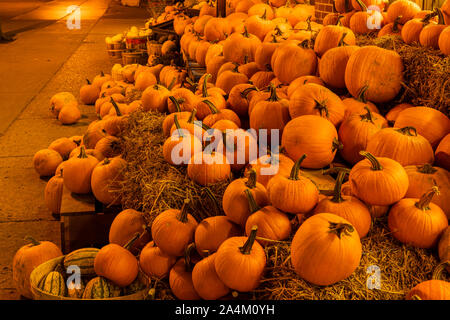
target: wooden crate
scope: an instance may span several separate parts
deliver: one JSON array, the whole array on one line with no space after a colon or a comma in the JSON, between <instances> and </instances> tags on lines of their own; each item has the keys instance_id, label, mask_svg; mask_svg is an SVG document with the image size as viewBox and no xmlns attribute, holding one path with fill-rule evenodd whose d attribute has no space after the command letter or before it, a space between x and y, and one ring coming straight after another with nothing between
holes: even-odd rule
<instances>
[{"instance_id":1,"label":"wooden crate","mask_svg":"<svg viewBox=\"0 0 450 320\"><path fill-rule=\"evenodd\" d=\"M117 213L121 211L121 207L115 207L107 208L95 199L93 195L85 195L73 194L64 187L61 208L60 220L61 234L61 249L64 255L74 250L86 247L95 247L100 248L109 243L108 238L110 227Z\"/></svg>"}]
</instances>

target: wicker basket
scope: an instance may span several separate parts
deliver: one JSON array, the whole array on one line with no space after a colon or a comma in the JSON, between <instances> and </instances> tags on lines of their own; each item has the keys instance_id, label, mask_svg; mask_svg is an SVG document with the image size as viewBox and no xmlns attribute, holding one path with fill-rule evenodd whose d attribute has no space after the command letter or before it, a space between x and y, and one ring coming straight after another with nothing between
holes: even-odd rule
<instances>
[{"instance_id":1,"label":"wicker basket","mask_svg":"<svg viewBox=\"0 0 450 320\"><path fill-rule=\"evenodd\" d=\"M145 65L147 64L148 56L146 52L144 51L133 51L129 52L125 50L122 54L122 63L123 65L132 64L138 64Z\"/></svg>"},{"instance_id":2,"label":"wicker basket","mask_svg":"<svg viewBox=\"0 0 450 320\"><path fill-rule=\"evenodd\" d=\"M33 296L34 300L87 300L85 299L80 299L68 297L58 296L52 295L39 289L37 286L40 280L45 276L55 269L58 264L61 264L65 256L63 256L50 260L40 265L33 270L30 276L31 289ZM101 299L102 300L142 300L146 299L148 291L149 291L148 286L149 285L148 278L140 271L138 276L140 281L146 286L146 288L131 295L122 296L113 298Z\"/></svg>"},{"instance_id":3,"label":"wicker basket","mask_svg":"<svg viewBox=\"0 0 450 320\"><path fill-rule=\"evenodd\" d=\"M147 44L147 52L149 56L154 55L160 55L162 54L161 50L162 48L162 44L154 42L148 41Z\"/></svg>"}]
</instances>

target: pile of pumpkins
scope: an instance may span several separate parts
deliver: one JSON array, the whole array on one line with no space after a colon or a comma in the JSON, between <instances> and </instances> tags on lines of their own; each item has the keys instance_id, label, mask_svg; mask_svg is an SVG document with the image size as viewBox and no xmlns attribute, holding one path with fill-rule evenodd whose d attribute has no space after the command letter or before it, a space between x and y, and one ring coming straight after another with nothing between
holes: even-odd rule
<instances>
[{"instance_id":1,"label":"pile of pumpkins","mask_svg":"<svg viewBox=\"0 0 450 320\"><path fill-rule=\"evenodd\" d=\"M179 299L219 299L232 291L247 292L258 288L267 260L264 247L275 241L290 240L292 267L300 277L315 285L331 285L350 276L359 265L362 253L361 239L369 233L373 219L386 215L391 236L403 243L421 248L439 248L440 260L449 261L449 249L450 129L450 119L437 109L400 103L382 117L376 105L393 100L401 88L403 65L400 57L396 52L372 46L357 47L352 29L339 25L321 25L313 22L309 6L301 4L295 6L266 4L249 0L230 3L235 10L225 18L214 18L213 3L203 4L199 17L189 18L178 14L174 19L174 29L181 35L180 46L185 55L205 66L207 73L196 83L188 78L186 70L175 66L153 65L114 65L110 75L99 75L96 80L80 89L82 103L94 105L98 117L81 137L64 138L35 155L35 169L41 175L54 175L59 184L76 193L92 193L104 204L121 204L114 196L114 183L127 164L122 158L118 136L123 132L130 114L138 110L166 113L161 129L167 138L162 147L163 157L173 166L187 166L187 175L198 184L206 185L230 180L230 173L243 174L229 183L223 197L224 216L216 216L197 221L189 211L188 201L180 208L173 208L160 213L151 225L147 227L143 214L128 208L117 216L110 229L110 242L122 246L137 233L146 235L136 249L140 268L148 277L168 278L172 292ZM417 285L406 298L449 299L450 283L442 280L430 280ZM329 168L327 173L338 174L332 196L321 194L315 184L301 170ZM272 150L270 154L254 154L250 151L258 145L258 135L248 130L266 129L269 137L280 133L280 150ZM218 145L222 144L221 152L206 151L214 139ZM171 155L181 145L190 146L182 149L179 163ZM61 199L55 187L48 187L52 199ZM124 102L137 91L139 98L129 104ZM236 162L240 150L246 156L242 164ZM302 223L296 231L292 226L293 218ZM57 108L74 102L61 99ZM335 163L337 153L346 163ZM281 18L282 9L291 13ZM242 149L229 151L231 145ZM267 171L274 164L278 170Z\"/></svg>"}]
</instances>

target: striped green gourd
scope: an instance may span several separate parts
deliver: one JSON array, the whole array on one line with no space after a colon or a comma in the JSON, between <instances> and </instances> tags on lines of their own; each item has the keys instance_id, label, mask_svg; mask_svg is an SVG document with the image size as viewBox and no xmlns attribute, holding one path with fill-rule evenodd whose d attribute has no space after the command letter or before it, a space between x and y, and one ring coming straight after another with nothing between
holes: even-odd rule
<instances>
[{"instance_id":1,"label":"striped green gourd","mask_svg":"<svg viewBox=\"0 0 450 320\"><path fill-rule=\"evenodd\" d=\"M66 255L64 259L64 267L67 269L69 266L74 265L79 267L82 276L95 276L94 265L94 260L99 250L100 249L94 248L83 248L74 251Z\"/></svg>"},{"instance_id":2,"label":"striped green gourd","mask_svg":"<svg viewBox=\"0 0 450 320\"><path fill-rule=\"evenodd\" d=\"M130 284L130 285L124 288L124 295L130 295L138 292L146 288L146 286L141 280L139 276Z\"/></svg>"},{"instance_id":3,"label":"striped green gourd","mask_svg":"<svg viewBox=\"0 0 450 320\"><path fill-rule=\"evenodd\" d=\"M67 291L66 290L66 286L64 278L60 273L56 271L52 271L46 276L44 281L42 285L42 291L43 291L56 296L66 296Z\"/></svg>"},{"instance_id":4,"label":"striped green gourd","mask_svg":"<svg viewBox=\"0 0 450 320\"><path fill-rule=\"evenodd\" d=\"M84 291L82 298L85 299L100 299L111 298L120 296L121 292L121 288L116 285L112 282L102 277L95 277L88 282Z\"/></svg>"},{"instance_id":5,"label":"striped green gourd","mask_svg":"<svg viewBox=\"0 0 450 320\"><path fill-rule=\"evenodd\" d=\"M72 298L74 298L81 299L85 289L86 285L86 280L81 279L79 287L69 285L68 290L68 296Z\"/></svg>"}]
</instances>

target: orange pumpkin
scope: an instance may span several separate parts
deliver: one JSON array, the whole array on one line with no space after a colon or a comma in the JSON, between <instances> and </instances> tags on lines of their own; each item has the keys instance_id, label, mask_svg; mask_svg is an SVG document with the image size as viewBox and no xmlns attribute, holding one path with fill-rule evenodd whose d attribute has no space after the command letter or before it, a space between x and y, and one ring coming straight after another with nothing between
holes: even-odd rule
<instances>
[{"instance_id":1,"label":"orange pumpkin","mask_svg":"<svg viewBox=\"0 0 450 320\"><path fill-rule=\"evenodd\" d=\"M215 269L215 261L216 255L215 253L198 262L194 267L192 271L192 282L195 290L202 299L209 300L215 300L220 298L228 294L230 290L219 278Z\"/></svg>"},{"instance_id":2,"label":"orange pumpkin","mask_svg":"<svg viewBox=\"0 0 450 320\"><path fill-rule=\"evenodd\" d=\"M92 172L91 179L91 189L96 199L106 205L117 205L121 203L120 195L116 194L117 190L120 189L120 185L124 178L123 173L127 166L127 162L119 156L111 159L106 158L106 159L96 165Z\"/></svg>"},{"instance_id":3,"label":"orange pumpkin","mask_svg":"<svg viewBox=\"0 0 450 320\"><path fill-rule=\"evenodd\" d=\"M188 245L193 241L195 230L198 224L194 217L187 212L187 205L190 201L186 198L181 209L168 209L158 215L153 222L151 228L151 232L153 240L163 253L169 255L178 257L183 255Z\"/></svg>"},{"instance_id":4,"label":"orange pumpkin","mask_svg":"<svg viewBox=\"0 0 450 320\"><path fill-rule=\"evenodd\" d=\"M328 50L339 46L339 44L348 45L352 46L356 45L355 36L352 30L349 29L349 28L337 25L329 25L322 28L317 35L314 45L314 50L319 57L320 57L328 51Z\"/></svg>"},{"instance_id":5,"label":"orange pumpkin","mask_svg":"<svg viewBox=\"0 0 450 320\"><path fill-rule=\"evenodd\" d=\"M435 151L435 164L447 170L450 170L450 133L449 133L441 140Z\"/></svg>"},{"instance_id":6,"label":"orange pumpkin","mask_svg":"<svg viewBox=\"0 0 450 320\"><path fill-rule=\"evenodd\" d=\"M419 5L412 1L406 0L397 0L389 5L387 12L387 18L388 22L393 22L397 17L401 16L400 23L403 24L412 19L417 13L421 11L421 9Z\"/></svg>"},{"instance_id":7,"label":"orange pumpkin","mask_svg":"<svg viewBox=\"0 0 450 320\"><path fill-rule=\"evenodd\" d=\"M420 299L421 300L450 300L450 284L448 281L433 279L431 280L424 281L418 284L410 290L406 296L406 300Z\"/></svg>"},{"instance_id":8,"label":"orange pumpkin","mask_svg":"<svg viewBox=\"0 0 450 320\"><path fill-rule=\"evenodd\" d=\"M192 273L193 265L191 262L191 252L195 246L192 244L187 247L185 251L184 258L180 258L175 264L170 271L169 276L169 282L170 288L172 292L178 299L183 300L197 300L201 298L196 291L193 284L192 277Z\"/></svg>"},{"instance_id":9,"label":"orange pumpkin","mask_svg":"<svg viewBox=\"0 0 450 320\"><path fill-rule=\"evenodd\" d=\"M170 271L176 262L176 257L170 256L163 253L159 248L155 246L153 240L152 242L147 243L140 253L139 258L139 265L142 270L147 276L151 277L155 277L159 279L163 279L168 277Z\"/></svg>"},{"instance_id":10,"label":"orange pumpkin","mask_svg":"<svg viewBox=\"0 0 450 320\"><path fill-rule=\"evenodd\" d=\"M33 165L36 172L41 176L50 176L54 175L56 168L63 162L63 158L61 156L57 151L49 149L42 149L35 153L33 157Z\"/></svg>"},{"instance_id":11,"label":"orange pumpkin","mask_svg":"<svg viewBox=\"0 0 450 320\"><path fill-rule=\"evenodd\" d=\"M359 236L354 227L345 219L334 214L326 213L319 213L307 219L298 229L292 241L291 248L291 261L295 271L300 277L313 284L322 286L331 285L350 276L359 265L362 253L362 248Z\"/></svg>"},{"instance_id":12,"label":"orange pumpkin","mask_svg":"<svg viewBox=\"0 0 450 320\"><path fill-rule=\"evenodd\" d=\"M261 46L261 41L258 37L254 35L249 33L245 27L245 31L242 33L234 33L225 40L223 46L223 54L226 60L232 62L240 64L244 64L246 61L250 62L255 60L255 53L258 47Z\"/></svg>"},{"instance_id":13,"label":"orange pumpkin","mask_svg":"<svg viewBox=\"0 0 450 320\"><path fill-rule=\"evenodd\" d=\"M250 164L250 168L256 170L256 181L260 183L266 188L268 183L275 175L281 175L289 178L294 163L291 159L283 154L272 152L274 153L264 155L259 157L255 163ZM251 172L249 169L246 173Z\"/></svg>"},{"instance_id":14,"label":"orange pumpkin","mask_svg":"<svg viewBox=\"0 0 450 320\"><path fill-rule=\"evenodd\" d=\"M85 194L91 192L91 178L92 172L99 161L98 159L92 156L86 154L84 146L81 146L80 153L77 157L75 157L68 159L64 167L63 173L64 183L65 187L70 191L76 193Z\"/></svg>"}]
</instances>

